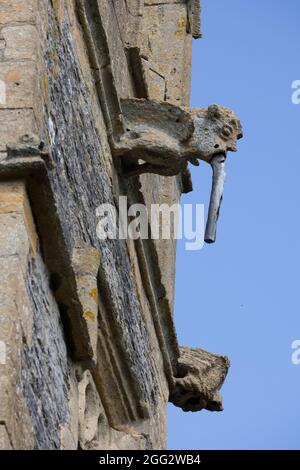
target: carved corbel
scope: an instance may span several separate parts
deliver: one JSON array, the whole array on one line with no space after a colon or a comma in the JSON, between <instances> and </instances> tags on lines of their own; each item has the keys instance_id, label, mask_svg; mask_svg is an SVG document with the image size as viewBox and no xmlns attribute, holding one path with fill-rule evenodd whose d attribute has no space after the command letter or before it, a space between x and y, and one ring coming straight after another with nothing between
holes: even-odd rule
<instances>
[{"instance_id":1,"label":"carved corbel","mask_svg":"<svg viewBox=\"0 0 300 470\"><path fill-rule=\"evenodd\" d=\"M189 0L188 7L188 32L191 33L194 39L197 39L202 37L201 26L201 0Z\"/></svg>"},{"instance_id":2,"label":"carved corbel","mask_svg":"<svg viewBox=\"0 0 300 470\"><path fill-rule=\"evenodd\" d=\"M80 448L84 450L92 448L97 445L99 429L99 424L105 423L106 419L102 404L91 374L89 370L85 370L78 384L78 406L79 442Z\"/></svg>"},{"instance_id":3,"label":"carved corbel","mask_svg":"<svg viewBox=\"0 0 300 470\"><path fill-rule=\"evenodd\" d=\"M185 347L180 347L180 356L178 364L178 373L175 379L175 387L171 390L169 400L176 406L182 408L183 411L190 411L194 412L204 409L211 411L223 411L222 398L219 391L226 377L230 364L228 358L213 354L204 350Z\"/></svg>"}]
</instances>

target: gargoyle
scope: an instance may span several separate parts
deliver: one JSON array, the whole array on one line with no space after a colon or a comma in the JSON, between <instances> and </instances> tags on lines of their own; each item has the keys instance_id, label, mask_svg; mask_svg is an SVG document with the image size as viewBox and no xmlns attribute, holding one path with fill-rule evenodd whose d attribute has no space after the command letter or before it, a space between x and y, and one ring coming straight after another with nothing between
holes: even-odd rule
<instances>
[{"instance_id":1,"label":"gargoyle","mask_svg":"<svg viewBox=\"0 0 300 470\"><path fill-rule=\"evenodd\" d=\"M121 99L125 130L117 142L114 142L114 154L123 158L124 173L127 177L140 175L144 173L153 173L165 176L173 176L186 171L189 162L198 167L200 160L210 163L213 170L213 183L208 220L205 237L206 242L211 243L215 241L217 220L221 203L225 177L225 159L228 151L236 151L236 141L243 136L240 121L232 111L219 105L212 105L207 108L192 109L179 107L170 103L141 99Z\"/></svg>"},{"instance_id":2,"label":"gargoyle","mask_svg":"<svg viewBox=\"0 0 300 470\"><path fill-rule=\"evenodd\" d=\"M219 391L226 377L230 365L227 357L219 356L208 352L204 350L184 347L180 347L180 357L179 362L178 375L175 381L175 387L171 391L169 400L176 406L180 407L184 411L198 411L205 409L212 411L223 411L222 398Z\"/></svg>"}]
</instances>

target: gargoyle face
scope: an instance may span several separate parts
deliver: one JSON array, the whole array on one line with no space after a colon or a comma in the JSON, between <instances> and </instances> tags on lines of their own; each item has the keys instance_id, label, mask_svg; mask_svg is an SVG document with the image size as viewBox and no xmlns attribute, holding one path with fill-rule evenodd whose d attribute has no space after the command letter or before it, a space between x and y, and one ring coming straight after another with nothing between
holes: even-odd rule
<instances>
[{"instance_id":1,"label":"gargoyle face","mask_svg":"<svg viewBox=\"0 0 300 470\"><path fill-rule=\"evenodd\" d=\"M193 137L193 147L198 154L196 158L210 162L213 156L217 154L227 153L227 151L236 151L236 141L243 136L242 128L239 120L232 111L224 107L217 105L212 105L205 109L197 109L193 110L193 120L195 129Z\"/></svg>"}]
</instances>

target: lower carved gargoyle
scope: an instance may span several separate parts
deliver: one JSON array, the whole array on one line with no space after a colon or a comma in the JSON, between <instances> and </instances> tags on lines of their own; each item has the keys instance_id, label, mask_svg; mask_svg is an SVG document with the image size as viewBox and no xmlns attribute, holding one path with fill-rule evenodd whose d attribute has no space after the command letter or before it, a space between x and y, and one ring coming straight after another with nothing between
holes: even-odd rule
<instances>
[{"instance_id":1,"label":"lower carved gargoyle","mask_svg":"<svg viewBox=\"0 0 300 470\"><path fill-rule=\"evenodd\" d=\"M195 412L204 409L211 411L223 411L222 398L219 391L226 377L230 364L228 358L211 353L201 349L190 348L186 347L180 347L180 354L178 372L175 382L175 387L171 391L169 400L176 406L180 407L184 411L190 411Z\"/></svg>"},{"instance_id":2,"label":"lower carved gargoyle","mask_svg":"<svg viewBox=\"0 0 300 470\"><path fill-rule=\"evenodd\" d=\"M199 159L211 164L213 171L213 183L208 220L205 237L206 242L211 243L215 241L217 220L221 203L225 177L225 160L228 151L236 151L236 141L243 136L240 121L232 111L219 105L212 105L207 108L192 109L180 107L167 102L159 102L151 100L127 98L121 101L125 130L117 142L113 144L113 151L115 156L122 157L124 162L124 174L129 177L136 176L146 173L153 173L165 176L173 176L186 171L189 162L195 166L199 166Z\"/></svg>"}]
</instances>

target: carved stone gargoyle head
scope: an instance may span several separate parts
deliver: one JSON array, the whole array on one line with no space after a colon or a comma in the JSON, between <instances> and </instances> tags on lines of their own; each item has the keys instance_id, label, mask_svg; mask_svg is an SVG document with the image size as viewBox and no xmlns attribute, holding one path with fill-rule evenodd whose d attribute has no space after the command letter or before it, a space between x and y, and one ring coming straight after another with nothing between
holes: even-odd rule
<instances>
[{"instance_id":1,"label":"carved stone gargoyle head","mask_svg":"<svg viewBox=\"0 0 300 470\"><path fill-rule=\"evenodd\" d=\"M184 411L190 411L195 412L204 409L211 411L223 411L222 398L219 391L226 377L230 364L227 357L219 356L200 349L180 347L180 354L177 377L175 379L175 385L174 389L170 391L169 401Z\"/></svg>"},{"instance_id":2,"label":"carved stone gargoyle head","mask_svg":"<svg viewBox=\"0 0 300 470\"><path fill-rule=\"evenodd\" d=\"M190 154L194 155L196 159L203 160L210 163L213 157L218 154L222 154L226 155L228 151L237 152L237 140L243 137L243 133L240 121L231 110L222 106L214 104L204 109L191 109L191 115L194 127L194 131L188 146ZM190 156L189 160L195 164L195 159Z\"/></svg>"}]
</instances>

